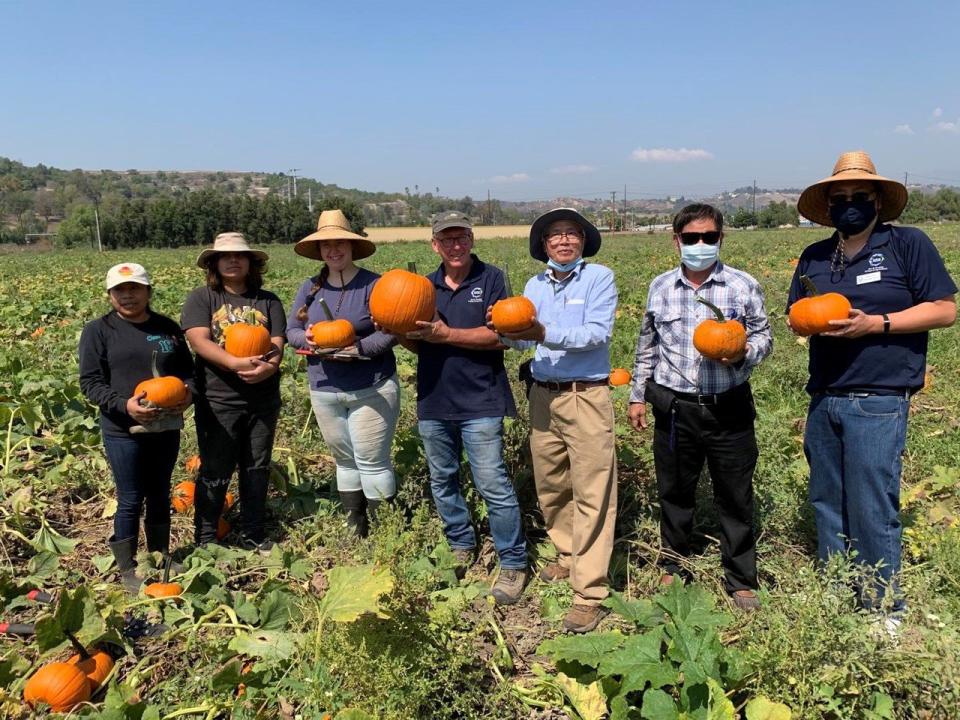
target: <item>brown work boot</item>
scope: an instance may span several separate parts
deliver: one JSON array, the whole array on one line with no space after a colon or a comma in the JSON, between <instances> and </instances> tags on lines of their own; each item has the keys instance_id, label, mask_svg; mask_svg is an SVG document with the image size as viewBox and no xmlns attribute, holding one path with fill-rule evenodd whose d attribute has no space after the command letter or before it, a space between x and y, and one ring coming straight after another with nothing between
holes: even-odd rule
<instances>
[{"instance_id":1,"label":"brown work boot","mask_svg":"<svg viewBox=\"0 0 960 720\"><path fill-rule=\"evenodd\" d=\"M564 567L554 561L546 565L540 570L539 575L540 579L547 583L551 583L567 579L570 574L569 568Z\"/></svg>"},{"instance_id":2,"label":"brown work boot","mask_svg":"<svg viewBox=\"0 0 960 720\"><path fill-rule=\"evenodd\" d=\"M454 571L458 579L463 579L467 571L473 564L476 558L476 548L467 548L465 549L454 549L453 553L456 563Z\"/></svg>"},{"instance_id":3,"label":"brown work boot","mask_svg":"<svg viewBox=\"0 0 960 720\"><path fill-rule=\"evenodd\" d=\"M578 604L574 604L565 617L563 622L563 626L566 631L574 633L585 633L595 629L602 617L606 614L606 610L599 606L591 606Z\"/></svg>"},{"instance_id":4,"label":"brown work boot","mask_svg":"<svg viewBox=\"0 0 960 720\"><path fill-rule=\"evenodd\" d=\"M527 573L526 569L507 569L501 568L497 581L492 589L491 593L498 605L511 605L516 603L521 597L527 578Z\"/></svg>"},{"instance_id":5,"label":"brown work boot","mask_svg":"<svg viewBox=\"0 0 960 720\"><path fill-rule=\"evenodd\" d=\"M760 600L754 590L744 589L735 591L730 596L735 607L742 610L749 611L759 610L761 606Z\"/></svg>"}]
</instances>

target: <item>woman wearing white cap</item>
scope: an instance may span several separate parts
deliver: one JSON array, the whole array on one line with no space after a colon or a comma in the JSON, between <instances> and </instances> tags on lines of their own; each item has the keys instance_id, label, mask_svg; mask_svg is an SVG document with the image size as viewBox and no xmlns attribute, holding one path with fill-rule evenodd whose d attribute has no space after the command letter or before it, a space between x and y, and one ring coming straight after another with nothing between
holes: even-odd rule
<instances>
[{"instance_id":1,"label":"woman wearing white cap","mask_svg":"<svg viewBox=\"0 0 960 720\"><path fill-rule=\"evenodd\" d=\"M79 345L80 386L86 398L100 407L100 421L104 447L117 489L117 510L114 516L114 531L109 543L125 588L135 594L142 580L135 574L140 516L146 508L144 527L148 551L167 554L169 549L170 511L170 479L178 455L183 412L191 402L193 385L193 362L180 327L171 319L150 309L151 281L145 269L137 263L121 263L108 270L106 281L111 311L84 326ZM156 374L181 378L188 388L180 405L164 410L144 405L145 392L135 393L136 385Z\"/></svg>"},{"instance_id":2,"label":"woman wearing white cap","mask_svg":"<svg viewBox=\"0 0 960 720\"><path fill-rule=\"evenodd\" d=\"M356 335L355 344L334 356L315 355L308 357L308 379L312 404L322 434L336 461L337 488L350 527L359 537L368 533L368 511L372 515L380 503L395 496L396 484L390 453L398 415L400 393L392 347L395 343L393 336L375 330L369 309L370 292L380 275L354 265L354 261L368 257L377 249L371 241L351 231L348 220L341 210L327 210L320 214L317 231L297 243L294 249L297 254L324 262L320 273L306 280L298 291L288 323L287 338L293 347L317 350L309 329L315 322L327 320L319 299L325 303L335 317L350 320Z\"/></svg>"},{"instance_id":3,"label":"woman wearing white cap","mask_svg":"<svg viewBox=\"0 0 960 720\"><path fill-rule=\"evenodd\" d=\"M198 361L196 425L201 464L195 495L195 539L198 545L214 542L230 479L237 469L244 547L266 554L273 545L266 539L265 511L274 436L281 405L279 375L286 324L283 308L278 296L261 288L267 254L251 248L242 234L233 232L218 234L212 247L201 252L196 264L205 270L207 283L189 294L181 311L181 324ZM268 330L271 349L262 355L238 358L224 350L226 330L237 323L259 324Z\"/></svg>"}]
</instances>

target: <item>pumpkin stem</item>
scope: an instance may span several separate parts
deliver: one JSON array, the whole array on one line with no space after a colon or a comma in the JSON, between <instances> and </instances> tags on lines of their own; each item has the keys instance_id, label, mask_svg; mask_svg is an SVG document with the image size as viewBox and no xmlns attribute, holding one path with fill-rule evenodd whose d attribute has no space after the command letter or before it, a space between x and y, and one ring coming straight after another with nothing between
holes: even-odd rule
<instances>
[{"instance_id":1,"label":"pumpkin stem","mask_svg":"<svg viewBox=\"0 0 960 720\"><path fill-rule=\"evenodd\" d=\"M725 322L726 320L723 314L718 307L701 297L697 295L696 300L706 306L714 312L716 316L717 322Z\"/></svg>"},{"instance_id":2,"label":"pumpkin stem","mask_svg":"<svg viewBox=\"0 0 960 720\"><path fill-rule=\"evenodd\" d=\"M73 633L67 630L63 630L65 635L71 643L74 648L80 656L82 660L87 660L91 657L86 648L81 644Z\"/></svg>"},{"instance_id":3,"label":"pumpkin stem","mask_svg":"<svg viewBox=\"0 0 960 720\"><path fill-rule=\"evenodd\" d=\"M152 354L151 365L152 374L153 378L159 378L160 374L158 371L157 363L158 351L154 350Z\"/></svg>"},{"instance_id":4,"label":"pumpkin stem","mask_svg":"<svg viewBox=\"0 0 960 720\"><path fill-rule=\"evenodd\" d=\"M318 298L318 302L325 316L327 321L333 321L334 318L330 309L324 298Z\"/></svg>"},{"instance_id":5,"label":"pumpkin stem","mask_svg":"<svg viewBox=\"0 0 960 720\"><path fill-rule=\"evenodd\" d=\"M513 296L511 285L508 272L508 266L505 262L503 269L506 296L509 297Z\"/></svg>"},{"instance_id":6,"label":"pumpkin stem","mask_svg":"<svg viewBox=\"0 0 960 720\"><path fill-rule=\"evenodd\" d=\"M417 273L416 264L415 262L411 261L412 262L408 262L408 271L413 273Z\"/></svg>"},{"instance_id":7,"label":"pumpkin stem","mask_svg":"<svg viewBox=\"0 0 960 720\"><path fill-rule=\"evenodd\" d=\"M804 288L811 297L819 295L819 292L813 282L809 277L805 275L801 275L799 279Z\"/></svg>"}]
</instances>

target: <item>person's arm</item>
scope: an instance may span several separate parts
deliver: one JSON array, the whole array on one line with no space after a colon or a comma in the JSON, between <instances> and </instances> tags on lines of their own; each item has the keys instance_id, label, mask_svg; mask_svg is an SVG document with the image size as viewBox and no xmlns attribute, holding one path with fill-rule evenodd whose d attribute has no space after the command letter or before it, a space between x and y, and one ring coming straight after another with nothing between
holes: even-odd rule
<instances>
[{"instance_id":1,"label":"person's arm","mask_svg":"<svg viewBox=\"0 0 960 720\"><path fill-rule=\"evenodd\" d=\"M102 408L115 412L126 412L127 398L124 398L109 385L109 370L106 347L102 336L98 329L99 321L86 324L82 332L78 348L79 360L79 385L84 396L92 403Z\"/></svg>"},{"instance_id":2,"label":"person's arm","mask_svg":"<svg viewBox=\"0 0 960 720\"><path fill-rule=\"evenodd\" d=\"M587 351L606 344L611 340L617 302L617 292L612 272L607 272L597 280L585 300L584 324L578 326L564 327L557 325L543 326L543 338L539 341L547 348L553 350L564 350L570 352ZM537 339L527 337L517 339Z\"/></svg>"},{"instance_id":3,"label":"person's arm","mask_svg":"<svg viewBox=\"0 0 960 720\"><path fill-rule=\"evenodd\" d=\"M390 351L398 342L396 337L381 331L375 331L374 333L362 338L358 338L355 344L359 354L368 357L376 357Z\"/></svg>"},{"instance_id":4,"label":"person's arm","mask_svg":"<svg viewBox=\"0 0 960 720\"><path fill-rule=\"evenodd\" d=\"M656 332L653 312L649 305L644 315L637 343L636 350L633 377L633 383L629 400L629 409L628 414L632 426L637 430L645 429L648 425L646 418L645 386L648 380L652 379L655 366L658 358L657 349L659 338Z\"/></svg>"},{"instance_id":5,"label":"person's arm","mask_svg":"<svg viewBox=\"0 0 960 720\"><path fill-rule=\"evenodd\" d=\"M412 340L419 340L433 343L450 344L461 348L473 350L494 350L503 348L497 333L485 326L481 326L473 328L452 328L436 315L433 321L416 321L420 329L406 334L406 338Z\"/></svg>"},{"instance_id":6,"label":"person's arm","mask_svg":"<svg viewBox=\"0 0 960 720\"><path fill-rule=\"evenodd\" d=\"M890 324L888 334L906 334L922 332L953 325L956 319L956 305L955 294L940 299L920 303L904 310L887 314ZM884 320L881 314L869 315L858 309L851 309L848 319L828 321L838 330L821 333L822 336L852 339L869 334L883 334Z\"/></svg>"},{"instance_id":7,"label":"person's arm","mask_svg":"<svg viewBox=\"0 0 960 720\"><path fill-rule=\"evenodd\" d=\"M745 327L747 335L747 342L744 356L735 361L729 361L725 364L732 365L739 369L746 369L755 367L772 352L773 341L772 330L765 309L763 290L757 282L750 286L745 304Z\"/></svg>"},{"instance_id":8,"label":"person's arm","mask_svg":"<svg viewBox=\"0 0 960 720\"><path fill-rule=\"evenodd\" d=\"M306 335L307 322L303 321L298 318L298 311L305 304L306 298L312 285L311 281L307 281L297 292L286 323L286 338L290 345L298 349L302 349L308 347Z\"/></svg>"}]
</instances>

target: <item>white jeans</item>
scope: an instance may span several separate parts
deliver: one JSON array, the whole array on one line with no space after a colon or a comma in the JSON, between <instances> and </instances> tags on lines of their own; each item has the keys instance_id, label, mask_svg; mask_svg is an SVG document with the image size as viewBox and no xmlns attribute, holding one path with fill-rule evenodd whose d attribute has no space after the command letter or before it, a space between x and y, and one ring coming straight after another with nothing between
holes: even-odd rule
<instances>
[{"instance_id":1,"label":"white jeans","mask_svg":"<svg viewBox=\"0 0 960 720\"><path fill-rule=\"evenodd\" d=\"M339 491L362 491L367 499L381 499L393 497L396 491L396 483L391 458L391 447L400 407L400 388L395 375L376 385L351 392L311 391L311 403L322 434L336 461L337 487Z\"/></svg>"}]
</instances>

